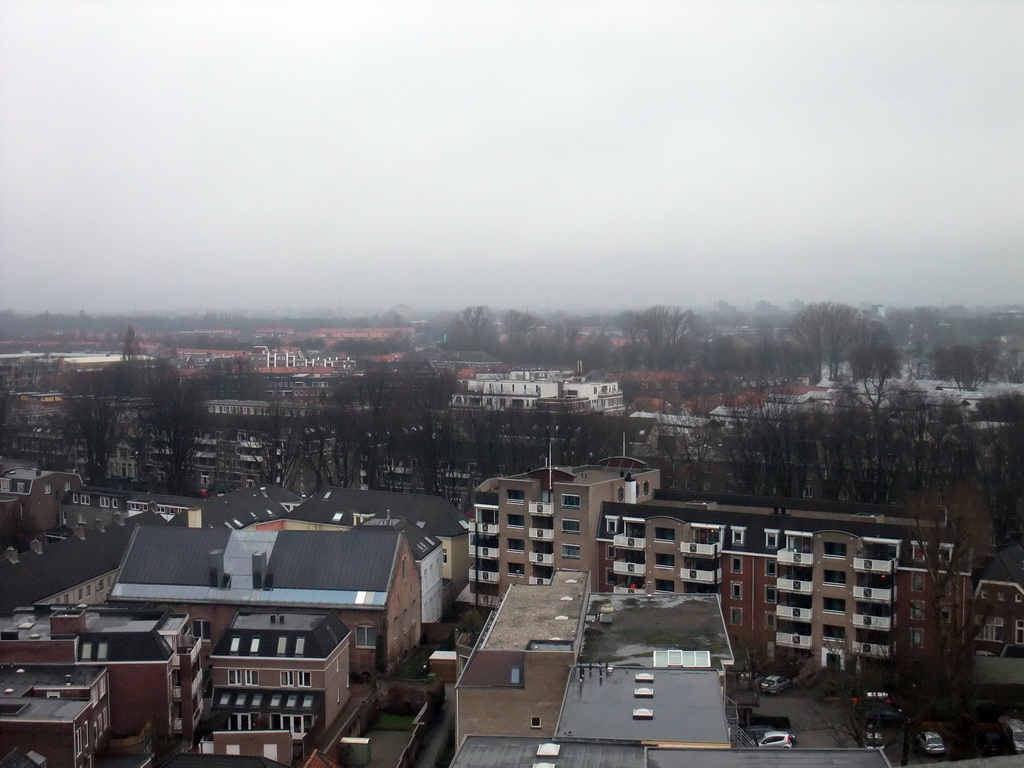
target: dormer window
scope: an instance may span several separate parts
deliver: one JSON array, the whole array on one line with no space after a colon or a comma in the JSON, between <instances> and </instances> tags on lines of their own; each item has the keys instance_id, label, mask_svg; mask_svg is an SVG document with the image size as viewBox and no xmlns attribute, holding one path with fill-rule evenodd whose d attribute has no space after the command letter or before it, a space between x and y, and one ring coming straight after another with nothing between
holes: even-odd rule
<instances>
[{"instance_id":1,"label":"dormer window","mask_svg":"<svg viewBox=\"0 0 1024 768\"><path fill-rule=\"evenodd\" d=\"M745 527L737 527L735 526L731 528L732 537L731 539L732 545L739 546L743 546L745 541Z\"/></svg>"},{"instance_id":2,"label":"dormer window","mask_svg":"<svg viewBox=\"0 0 1024 768\"><path fill-rule=\"evenodd\" d=\"M232 636L229 653L238 653L240 647L240 643L241 639L238 635L233 638Z\"/></svg>"}]
</instances>

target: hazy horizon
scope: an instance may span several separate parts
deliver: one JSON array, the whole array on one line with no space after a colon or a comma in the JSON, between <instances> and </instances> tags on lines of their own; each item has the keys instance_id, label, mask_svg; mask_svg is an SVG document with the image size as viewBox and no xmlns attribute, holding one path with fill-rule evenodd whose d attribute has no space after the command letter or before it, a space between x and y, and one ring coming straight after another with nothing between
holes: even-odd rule
<instances>
[{"instance_id":1,"label":"hazy horizon","mask_svg":"<svg viewBox=\"0 0 1024 768\"><path fill-rule=\"evenodd\" d=\"M518 308L575 313L598 307L693 306L827 300L895 306L1020 306L1024 284L1024 151L1024 5L1006 0L837 0L630 2L318 2L7 0L0 5L0 247L5 270L0 308L24 312L274 311L304 307Z\"/></svg>"}]
</instances>

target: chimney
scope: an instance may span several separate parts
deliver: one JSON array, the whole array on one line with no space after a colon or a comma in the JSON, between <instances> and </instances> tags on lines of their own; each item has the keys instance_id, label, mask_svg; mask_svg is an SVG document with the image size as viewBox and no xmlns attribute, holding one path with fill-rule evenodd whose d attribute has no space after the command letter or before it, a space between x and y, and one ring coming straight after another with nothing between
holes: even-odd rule
<instances>
[{"instance_id":1,"label":"chimney","mask_svg":"<svg viewBox=\"0 0 1024 768\"><path fill-rule=\"evenodd\" d=\"M12 563L18 563L19 561L18 552L13 546L9 546L4 552L6 558Z\"/></svg>"},{"instance_id":2,"label":"chimney","mask_svg":"<svg viewBox=\"0 0 1024 768\"><path fill-rule=\"evenodd\" d=\"M636 504L638 497L638 484L635 478L632 477L631 473L627 473L625 477L625 487L624 502L631 504Z\"/></svg>"},{"instance_id":3,"label":"chimney","mask_svg":"<svg viewBox=\"0 0 1024 768\"><path fill-rule=\"evenodd\" d=\"M106 524L101 518L97 517L94 522L94 529L100 532L105 532Z\"/></svg>"},{"instance_id":4,"label":"chimney","mask_svg":"<svg viewBox=\"0 0 1024 768\"><path fill-rule=\"evenodd\" d=\"M85 540L85 526L82 524L80 524L75 527L74 534L78 539Z\"/></svg>"},{"instance_id":5,"label":"chimney","mask_svg":"<svg viewBox=\"0 0 1024 768\"><path fill-rule=\"evenodd\" d=\"M113 513L112 518L112 522L116 525L120 526L124 526L125 522L123 513L119 511Z\"/></svg>"},{"instance_id":6,"label":"chimney","mask_svg":"<svg viewBox=\"0 0 1024 768\"><path fill-rule=\"evenodd\" d=\"M85 611L70 611L66 612L51 614L50 619L50 631L52 635L76 635L86 631L87 627L87 616Z\"/></svg>"},{"instance_id":7,"label":"chimney","mask_svg":"<svg viewBox=\"0 0 1024 768\"><path fill-rule=\"evenodd\" d=\"M262 589L263 587L266 570L266 565L267 557L265 552L261 551L252 554L252 583L253 589Z\"/></svg>"},{"instance_id":8,"label":"chimney","mask_svg":"<svg viewBox=\"0 0 1024 768\"><path fill-rule=\"evenodd\" d=\"M40 477L41 475L41 468L39 468L37 467L35 471L36 473L36 477Z\"/></svg>"},{"instance_id":9,"label":"chimney","mask_svg":"<svg viewBox=\"0 0 1024 768\"><path fill-rule=\"evenodd\" d=\"M219 549L209 551L209 585L214 588L220 588L224 575L224 550Z\"/></svg>"},{"instance_id":10,"label":"chimney","mask_svg":"<svg viewBox=\"0 0 1024 768\"><path fill-rule=\"evenodd\" d=\"M34 539L31 543L31 547L32 551L38 554L42 554L43 548L42 541L38 539Z\"/></svg>"}]
</instances>

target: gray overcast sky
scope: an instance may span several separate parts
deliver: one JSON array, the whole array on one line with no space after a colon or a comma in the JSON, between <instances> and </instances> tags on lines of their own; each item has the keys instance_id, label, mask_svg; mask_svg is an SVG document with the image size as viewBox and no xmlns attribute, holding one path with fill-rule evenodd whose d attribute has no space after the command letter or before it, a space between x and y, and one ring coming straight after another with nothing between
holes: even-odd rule
<instances>
[{"instance_id":1,"label":"gray overcast sky","mask_svg":"<svg viewBox=\"0 0 1024 768\"><path fill-rule=\"evenodd\" d=\"M209 0L0 0L0 307L25 311L362 306L584 308L804 299L896 304L1021 303L1024 294L1024 2L972 0L677 1L289 2Z\"/></svg>"}]
</instances>

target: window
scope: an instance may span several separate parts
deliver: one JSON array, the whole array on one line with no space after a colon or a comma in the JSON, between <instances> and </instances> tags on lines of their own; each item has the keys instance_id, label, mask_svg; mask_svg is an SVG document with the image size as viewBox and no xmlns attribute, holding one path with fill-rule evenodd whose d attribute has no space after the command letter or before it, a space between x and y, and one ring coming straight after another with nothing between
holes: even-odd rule
<instances>
[{"instance_id":1,"label":"window","mask_svg":"<svg viewBox=\"0 0 1024 768\"><path fill-rule=\"evenodd\" d=\"M251 639L249 654L254 655L258 653L259 649L260 641L260 637L256 636Z\"/></svg>"},{"instance_id":2,"label":"window","mask_svg":"<svg viewBox=\"0 0 1024 768\"><path fill-rule=\"evenodd\" d=\"M300 657L304 655L304 651L305 637L297 637L295 644L295 655Z\"/></svg>"},{"instance_id":3,"label":"window","mask_svg":"<svg viewBox=\"0 0 1024 768\"><path fill-rule=\"evenodd\" d=\"M920 542L914 542L912 546L912 560L919 562L924 561L925 557L923 547Z\"/></svg>"},{"instance_id":4,"label":"window","mask_svg":"<svg viewBox=\"0 0 1024 768\"><path fill-rule=\"evenodd\" d=\"M772 559L765 560L765 575L769 577L775 577L777 574L777 564L776 560Z\"/></svg>"},{"instance_id":5,"label":"window","mask_svg":"<svg viewBox=\"0 0 1024 768\"><path fill-rule=\"evenodd\" d=\"M311 687L312 683L311 672L305 671L300 671L296 673L296 682L299 687Z\"/></svg>"},{"instance_id":6,"label":"window","mask_svg":"<svg viewBox=\"0 0 1024 768\"><path fill-rule=\"evenodd\" d=\"M650 492L650 486L649 481L644 481L643 484L643 495L648 495Z\"/></svg>"},{"instance_id":7,"label":"window","mask_svg":"<svg viewBox=\"0 0 1024 768\"><path fill-rule=\"evenodd\" d=\"M234 669L228 669L228 685L242 685L244 677L243 674L244 670Z\"/></svg>"},{"instance_id":8,"label":"window","mask_svg":"<svg viewBox=\"0 0 1024 768\"><path fill-rule=\"evenodd\" d=\"M105 508L109 508L110 504L110 497L101 496L100 499L100 507Z\"/></svg>"},{"instance_id":9,"label":"window","mask_svg":"<svg viewBox=\"0 0 1024 768\"><path fill-rule=\"evenodd\" d=\"M606 532L611 534L615 534L618 529L618 517L607 517L606 520Z\"/></svg>"},{"instance_id":10,"label":"window","mask_svg":"<svg viewBox=\"0 0 1024 768\"><path fill-rule=\"evenodd\" d=\"M280 683L281 687L295 687L295 673L292 671L280 671Z\"/></svg>"},{"instance_id":11,"label":"window","mask_svg":"<svg viewBox=\"0 0 1024 768\"><path fill-rule=\"evenodd\" d=\"M562 494L561 499L561 506L566 509L580 509L581 503L579 495L569 494Z\"/></svg>"},{"instance_id":12,"label":"window","mask_svg":"<svg viewBox=\"0 0 1024 768\"><path fill-rule=\"evenodd\" d=\"M521 539L508 539L508 550L511 552L525 552L525 541Z\"/></svg>"},{"instance_id":13,"label":"window","mask_svg":"<svg viewBox=\"0 0 1024 768\"><path fill-rule=\"evenodd\" d=\"M523 490L515 489L506 489L506 499L509 504L525 504L525 493Z\"/></svg>"},{"instance_id":14,"label":"window","mask_svg":"<svg viewBox=\"0 0 1024 768\"><path fill-rule=\"evenodd\" d=\"M607 545L607 559L614 560L616 556L616 551L614 545Z\"/></svg>"},{"instance_id":15,"label":"window","mask_svg":"<svg viewBox=\"0 0 1024 768\"><path fill-rule=\"evenodd\" d=\"M1014 645L1024 645L1024 620L1017 619L1015 623Z\"/></svg>"},{"instance_id":16,"label":"window","mask_svg":"<svg viewBox=\"0 0 1024 768\"><path fill-rule=\"evenodd\" d=\"M1002 617L991 617L986 620L985 626L983 626L980 639L984 641L997 642L1002 642L1003 636L1003 621Z\"/></svg>"},{"instance_id":17,"label":"window","mask_svg":"<svg viewBox=\"0 0 1024 768\"><path fill-rule=\"evenodd\" d=\"M525 576L525 565L521 563L517 563L509 562L507 565L507 573L511 576Z\"/></svg>"},{"instance_id":18,"label":"window","mask_svg":"<svg viewBox=\"0 0 1024 768\"><path fill-rule=\"evenodd\" d=\"M238 636L234 636L231 640L229 652L232 653L238 653L240 645L241 638Z\"/></svg>"},{"instance_id":19,"label":"window","mask_svg":"<svg viewBox=\"0 0 1024 768\"><path fill-rule=\"evenodd\" d=\"M614 570L608 569L606 572L606 584L611 585L617 584L617 578Z\"/></svg>"},{"instance_id":20,"label":"window","mask_svg":"<svg viewBox=\"0 0 1024 768\"><path fill-rule=\"evenodd\" d=\"M664 527L655 527L655 538L657 541L674 542L675 538L675 529Z\"/></svg>"},{"instance_id":21,"label":"window","mask_svg":"<svg viewBox=\"0 0 1024 768\"><path fill-rule=\"evenodd\" d=\"M518 665L512 665L510 668L510 684L515 685L522 685L522 667Z\"/></svg>"},{"instance_id":22,"label":"window","mask_svg":"<svg viewBox=\"0 0 1024 768\"><path fill-rule=\"evenodd\" d=\"M376 648L377 634L375 626L356 626L356 648Z\"/></svg>"},{"instance_id":23,"label":"window","mask_svg":"<svg viewBox=\"0 0 1024 768\"><path fill-rule=\"evenodd\" d=\"M772 630L776 629L776 614L773 612L765 612L765 628Z\"/></svg>"},{"instance_id":24,"label":"window","mask_svg":"<svg viewBox=\"0 0 1024 768\"><path fill-rule=\"evenodd\" d=\"M80 494L80 503L84 505L90 505L90 496L87 494Z\"/></svg>"},{"instance_id":25,"label":"window","mask_svg":"<svg viewBox=\"0 0 1024 768\"><path fill-rule=\"evenodd\" d=\"M835 585L845 585L847 580L847 575L845 571L825 570L823 575L824 577L824 583Z\"/></svg>"},{"instance_id":26,"label":"window","mask_svg":"<svg viewBox=\"0 0 1024 768\"><path fill-rule=\"evenodd\" d=\"M657 568L675 568L675 558L673 554L663 554L659 553L655 555L655 564Z\"/></svg>"},{"instance_id":27,"label":"window","mask_svg":"<svg viewBox=\"0 0 1024 768\"><path fill-rule=\"evenodd\" d=\"M208 620L196 619L192 621L192 633L195 638L204 641L208 641L211 639L210 630L210 623Z\"/></svg>"},{"instance_id":28,"label":"window","mask_svg":"<svg viewBox=\"0 0 1024 768\"><path fill-rule=\"evenodd\" d=\"M531 728L538 729L542 727L542 721L540 717L531 717Z\"/></svg>"},{"instance_id":29,"label":"window","mask_svg":"<svg viewBox=\"0 0 1024 768\"><path fill-rule=\"evenodd\" d=\"M563 519L561 522L561 529L563 533L579 534L581 531L581 525L579 519Z\"/></svg>"},{"instance_id":30,"label":"window","mask_svg":"<svg viewBox=\"0 0 1024 768\"><path fill-rule=\"evenodd\" d=\"M845 558L847 555L847 547L846 543L838 542L824 542L824 557Z\"/></svg>"},{"instance_id":31,"label":"window","mask_svg":"<svg viewBox=\"0 0 1024 768\"><path fill-rule=\"evenodd\" d=\"M912 647L923 647L923 630L919 628L911 628L910 637L910 643Z\"/></svg>"},{"instance_id":32,"label":"window","mask_svg":"<svg viewBox=\"0 0 1024 768\"><path fill-rule=\"evenodd\" d=\"M281 656L286 655L287 637L283 636L278 638L277 651L277 655Z\"/></svg>"},{"instance_id":33,"label":"window","mask_svg":"<svg viewBox=\"0 0 1024 768\"><path fill-rule=\"evenodd\" d=\"M779 534L778 530L765 530L765 545L767 549L774 550L779 548Z\"/></svg>"},{"instance_id":34,"label":"window","mask_svg":"<svg viewBox=\"0 0 1024 768\"><path fill-rule=\"evenodd\" d=\"M921 601L911 601L910 605L911 607L911 619L916 620L923 620L925 615L924 603Z\"/></svg>"},{"instance_id":35,"label":"window","mask_svg":"<svg viewBox=\"0 0 1024 768\"><path fill-rule=\"evenodd\" d=\"M742 609L738 608L732 608L730 611L730 625L742 625Z\"/></svg>"},{"instance_id":36,"label":"window","mask_svg":"<svg viewBox=\"0 0 1024 768\"><path fill-rule=\"evenodd\" d=\"M742 573L742 559L739 557L731 557L731 571L734 573Z\"/></svg>"},{"instance_id":37,"label":"window","mask_svg":"<svg viewBox=\"0 0 1024 768\"><path fill-rule=\"evenodd\" d=\"M825 597L823 603L823 610L827 613L845 613L846 609L846 599L829 597Z\"/></svg>"},{"instance_id":38,"label":"window","mask_svg":"<svg viewBox=\"0 0 1024 768\"><path fill-rule=\"evenodd\" d=\"M914 591L924 591L924 574L919 572L911 573L912 579L911 589ZM983 593L982 597L984 597Z\"/></svg>"},{"instance_id":39,"label":"window","mask_svg":"<svg viewBox=\"0 0 1024 768\"><path fill-rule=\"evenodd\" d=\"M575 545L563 544L561 550L562 557L566 559L580 559L581 555L581 549L579 545Z\"/></svg>"},{"instance_id":40,"label":"window","mask_svg":"<svg viewBox=\"0 0 1024 768\"><path fill-rule=\"evenodd\" d=\"M745 538L745 527L732 527L732 544L738 546L743 546Z\"/></svg>"},{"instance_id":41,"label":"window","mask_svg":"<svg viewBox=\"0 0 1024 768\"><path fill-rule=\"evenodd\" d=\"M1024 596L1020 595L1022 594L1018 592L1015 595L1015 602L1020 603L1024 600Z\"/></svg>"},{"instance_id":42,"label":"window","mask_svg":"<svg viewBox=\"0 0 1024 768\"><path fill-rule=\"evenodd\" d=\"M772 604L777 603L777 596L776 587L766 586L765 589L765 602Z\"/></svg>"},{"instance_id":43,"label":"window","mask_svg":"<svg viewBox=\"0 0 1024 768\"><path fill-rule=\"evenodd\" d=\"M508 514L507 518L509 527L518 528L523 528L525 525L525 520L524 515L520 514Z\"/></svg>"},{"instance_id":44,"label":"window","mask_svg":"<svg viewBox=\"0 0 1024 768\"><path fill-rule=\"evenodd\" d=\"M730 592L732 599L742 599L742 584L739 582L731 582L730 587Z\"/></svg>"},{"instance_id":45,"label":"window","mask_svg":"<svg viewBox=\"0 0 1024 768\"><path fill-rule=\"evenodd\" d=\"M655 589L659 592L675 592L675 586L674 581L670 580L658 579L655 582Z\"/></svg>"},{"instance_id":46,"label":"window","mask_svg":"<svg viewBox=\"0 0 1024 768\"><path fill-rule=\"evenodd\" d=\"M111 500L111 504L112 508L117 509L119 508L119 501L116 497Z\"/></svg>"},{"instance_id":47,"label":"window","mask_svg":"<svg viewBox=\"0 0 1024 768\"><path fill-rule=\"evenodd\" d=\"M448 564L448 552L447 548L442 548L442 562L446 564L447 562Z\"/></svg>"}]
</instances>

